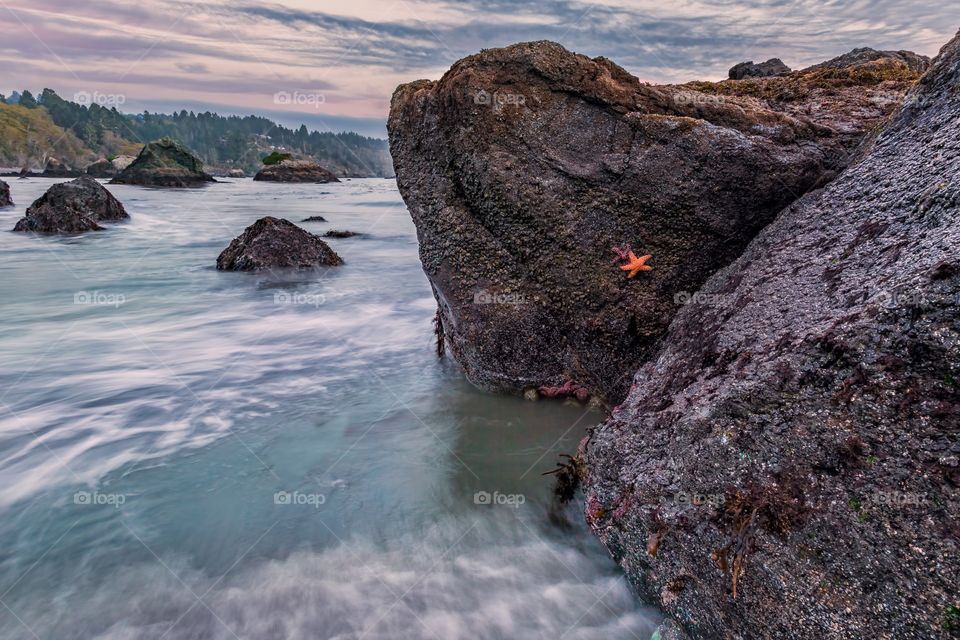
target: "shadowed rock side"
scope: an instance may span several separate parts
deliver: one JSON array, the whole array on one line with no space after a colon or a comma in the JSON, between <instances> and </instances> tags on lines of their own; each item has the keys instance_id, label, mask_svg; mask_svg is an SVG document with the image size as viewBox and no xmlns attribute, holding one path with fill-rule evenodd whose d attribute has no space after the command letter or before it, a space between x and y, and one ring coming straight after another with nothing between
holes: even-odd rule
<instances>
[{"instance_id":1,"label":"shadowed rock side","mask_svg":"<svg viewBox=\"0 0 960 640\"><path fill-rule=\"evenodd\" d=\"M85 170L85 174L94 178L112 178L117 172L116 168L110 160L106 159L101 159L88 165Z\"/></svg>"},{"instance_id":2,"label":"shadowed rock side","mask_svg":"<svg viewBox=\"0 0 960 640\"><path fill-rule=\"evenodd\" d=\"M696 638L879 638L922 639L955 637L960 527L960 441L960 312L960 37L949 44L866 156L832 184L791 206L757 237L738 260L712 277L689 306L678 313L656 354L637 373L628 399L581 444L588 522L642 594L658 602Z\"/></svg>"},{"instance_id":3,"label":"shadowed rock side","mask_svg":"<svg viewBox=\"0 0 960 640\"><path fill-rule=\"evenodd\" d=\"M218 270L247 271L274 268L308 268L341 265L343 261L321 238L304 230L287 220L267 216L260 219L245 229L243 233L232 241L216 260Z\"/></svg>"},{"instance_id":4,"label":"shadowed rock side","mask_svg":"<svg viewBox=\"0 0 960 640\"><path fill-rule=\"evenodd\" d=\"M26 215L17 222L13 231L21 232L73 234L94 230L104 230L98 222L112 222L130 218L120 201L94 179L87 176L82 176L72 181L53 185L27 209Z\"/></svg>"},{"instance_id":5,"label":"shadowed rock side","mask_svg":"<svg viewBox=\"0 0 960 640\"><path fill-rule=\"evenodd\" d=\"M215 181L213 177L204 172L202 162L194 156L181 143L169 138L164 138L145 145L135 160L123 169L111 180L111 184L131 184L145 186L168 187L185 187L198 186Z\"/></svg>"},{"instance_id":6,"label":"shadowed rock side","mask_svg":"<svg viewBox=\"0 0 960 640\"><path fill-rule=\"evenodd\" d=\"M307 160L285 160L277 164L267 166L256 173L254 181L267 181L301 183L321 183L340 182L334 174L315 162Z\"/></svg>"},{"instance_id":7,"label":"shadowed rock side","mask_svg":"<svg viewBox=\"0 0 960 640\"><path fill-rule=\"evenodd\" d=\"M0 179L0 208L9 207L14 205L13 201L10 194L10 188L8 184Z\"/></svg>"},{"instance_id":8,"label":"shadowed rock side","mask_svg":"<svg viewBox=\"0 0 960 640\"><path fill-rule=\"evenodd\" d=\"M623 398L632 375L664 332L680 303L715 271L735 259L754 236L779 211L809 189L834 176L863 137L895 107L892 101L862 110L859 96L880 89L876 81L863 86L851 71L845 84L858 103L848 108L841 93L823 104L814 88L795 99L795 113L764 97L734 95L737 86L754 87L780 78L723 83L728 95L698 92L689 87L645 85L609 60L573 54L553 42L536 42L489 50L457 62L439 82L419 81L399 87L393 97L388 127L399 187L418 229L421 260L434 289L448 346L472 382L490 390L518 392L531 387L571 385L611 399ZM629 244L639 256L650 253L653 270L629 279L614 260ZM901 79L881 87L885 96L902 96L911 82Z\"/></svg>"}]
</instances>

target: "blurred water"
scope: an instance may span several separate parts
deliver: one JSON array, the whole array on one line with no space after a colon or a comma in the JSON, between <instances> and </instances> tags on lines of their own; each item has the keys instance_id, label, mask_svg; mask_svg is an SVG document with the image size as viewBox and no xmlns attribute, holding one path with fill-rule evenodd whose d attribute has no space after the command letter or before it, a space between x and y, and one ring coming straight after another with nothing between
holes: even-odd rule
<instances>
[{"instance_id":1,"label":"blurred water","mask_svg":"<svg viewBox=\"0 0 960 640\"><path fill-rule=\"evenodd\" d=\"M77 238L0 234L0 638L86 639L543 638L648 638L660 617L635 601L618 571L572 511L550 514L549 481L541 476L562 453L571 453L596 415L576 406L494 397L472 389L453 365L435 359L431 323L435 305L418 261L415 231L393 181L369 179L330 185L278 185L235 180L196 190L160 190L110 185L133 219ZM330 222L302 224L313 232L344 228L368 235L329 242L347 264L311 273L225 274L214 270L216 256L244 227L265 214L297 221L320 214ZM0 228L8 230L53 180L10 180L16 208L0 211ZM477 493L509 504L477 504Z\"/></svg>"}]
</instances>

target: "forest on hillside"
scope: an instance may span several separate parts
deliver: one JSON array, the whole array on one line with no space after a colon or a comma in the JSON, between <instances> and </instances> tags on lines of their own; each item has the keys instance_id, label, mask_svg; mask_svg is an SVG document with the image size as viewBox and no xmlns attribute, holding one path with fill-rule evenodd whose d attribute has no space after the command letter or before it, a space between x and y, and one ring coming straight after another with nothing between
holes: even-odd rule
<instances>
[{"instance_id":1,"label":"forest on hillside","mask_svg":"<svg viewBox=\"0 0 960 640\"><path fill-rule=\"evenodd\" d=\"M0 165L10 168L28 167L41 170L48 157L56 157L72 168L81 169L100 158L124 154L136 154L144 143L163 137L172 137L184 143L212 170L242 169L250 174L260 168L262 157L276 150L289 152L298 157L314 159L338 175L356 177L393 176L393 169L386 140L356 134L309 131L305 125L293 130L260 116L223 116L210 112L196 113L184 110L171 114L150 113L126 114L97 104L83 105L63 99L51 89L44 89L37 97L27 90L16 92L9 99L0 95Z\"/></svg>"}]
</instances>

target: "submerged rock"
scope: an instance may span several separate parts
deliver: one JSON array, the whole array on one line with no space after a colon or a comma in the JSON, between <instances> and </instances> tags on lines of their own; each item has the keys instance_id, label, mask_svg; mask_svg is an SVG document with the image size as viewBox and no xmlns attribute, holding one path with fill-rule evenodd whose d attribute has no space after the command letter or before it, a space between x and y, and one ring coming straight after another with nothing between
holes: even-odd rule
<instances>
[{"instance_id":1,"label":"submerged rock","mask_svg":"<svg viewBox=\"0 0 960 640\"><path fill-rule=\"evenodd\" d=\"M947 638L956 617L960 467L957 435L960 430L960 181L960 34L943 52L863 158L833 183L788 208L754 240L738 260L713 276L674 320L663 341L636 375L628 399L580 445L588 522L642 594L658 603L695 638Z\"/></svg>"},{"instance_id":2,"label":"submerged rock","mask_svg":"<svg viewBox=\"0 0 960 640\"><path fill-rule=\"evenodd\" d=\"M331 172L312 160L296 160L288 159L272 165L266 166L257 173L253 179L257 181L267 181L301 183L322 183L339 182L338 178Z\"/></svg>"},{"instance_id":3,"label":"submerged rock","mask_svg":"<svg viewBox=\"0 0 960 640\"><path fill-rule=\"evenodd\" d=\"M233 240L217 259L218 270L247 271L274 268L308 268L341 265L343 261L321 238L304 230L287 220L270 217L264 217L247 227L242 234Z\"/></svg>"},{"instance_id":4,"label":"submerged rock","mask_svg":"<svg viewBox=\"0 0 960 640\"><path fill-rule=\"evenodd\" d=\"M87 175L96 178L109 178L114 176L118 172L111 161L104 158L97 161L91 164L86 168L85 173Z\"/></svg>"},{"instance_id":5,"label":"submerged rock","mask_svg":"<svg viewBox=\"0 0 960 640\"><path fill-rule=\"evenodd\" d=\"M745 62L737 64L729 70L729 78L735 80L740 80L749 77L758 77L781 76L791 73L791 69L778 58L773 58L762 63L756 64L752 61Z\"/></svg>"},{"instance_id":6,"label":"submerged rock","mask_svg":"<svg viewBox=\"0 0 960 640\"><path fill-rule=\"evenodd\" d=\"M8 184L2 180L0 180L0 208L13 206L14 204L10 194L10 188Z\"/></svg>"},{"instance_id":7,"label":"submerged rock","mask_svg":"<svg viewBox=\"0 0 960 640\"><path fill-rule=\"evenodd\" d=\"M327 222L326 218L322 216L311 216L304 219L300 221L302 222Z\"/></svg>"},{"instance_id":8,"label":"submerged rock","mask_svg":"<svg viewBox=\"0 0 960 640\"><path fill-rule=\"evenodd\" d=\"M624 397L632 374L649 355L675 313L712 273L734 260L761 228L789 203L835 176L867 134L896 107L892 101L863 106L873 95L902 96L912 81L878 83L872 78L862 83L852 71L841 81L814 80L816 74L675 86L647 86L609 60L573 54L553 42L535 42L488 50L457 62L439 81L419 81L399 87L393 97L388 127L399 188L417 226L421 259L439 305L447 343L471 381L487 389L520 393L525 389L574 383L608 400ZM653 268L630 279L622 269L631 248ZM766 83L790 81L790 98Z\"/></svg>"},{"instance_id":9,"label":"submerged rock","mask_svg":"<svg viewBox=\"0 0 960 640\"><path fill-rule=\"evenodd\" d=\"M13 231L22 232L71 234L104 229L98 222L111 222L130 218L122 204L105 188L90 176L83 176L69 182L55 184L26 210L26 215L17 222Z\"/></svg>"},{"instance_id":10,"label":"submerged rock","mask_svg":"<svg viewBox=\"0 0 960 640\"><path fill-rule=\"evenodd\" d=\"M357 236L362 234L355 232L347 230L329 230L324 233L324 237L337 238L348 238Z\"/></svg>"},{"instance_id":11,"label":"submerged rock","mask_svg":"<svg viewBox=\"0 0 960 640\"><path fill-rule=\"evenodd\" d=\"M169 137L145 145L134 162L121 171L111 180L111 184L131 184L145 186L168 187L184 187L199 186L216 180L204 172L202 162L194 156L180 143Z\"/></svg>"}]
</instances>

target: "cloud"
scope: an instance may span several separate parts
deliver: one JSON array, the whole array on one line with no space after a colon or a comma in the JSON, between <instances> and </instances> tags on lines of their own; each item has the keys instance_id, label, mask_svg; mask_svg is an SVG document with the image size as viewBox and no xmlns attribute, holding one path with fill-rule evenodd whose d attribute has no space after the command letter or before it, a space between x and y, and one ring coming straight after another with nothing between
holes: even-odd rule
<instances>
[{"instance_id":1,"label":"cloud","mask_svg":"<svg viewBox=\"0 0 960 640\"><path fill-rule=\"evenodd\" d=\"M931 55L954 34L953 12L947 4L905 0L680 0L670 3L655 0L327 0L321 5L310 0L250 1L77 0L64 6L60 0L6 0L8 18L0 23L0 62L6 70L1 90L49 86L67 95L95 82L143 103L205 102L261 111L273 108L272 94L278 91L324 91L324 117L384 118L395 85L421 77L438 78L453 62L480 49L548 38L589 56L607 56L642 79L659 82L722 78L730 66L742 60L780 57L795 69L824 60L860 46L912 50Z\"/></svg>"}]
</instances>

